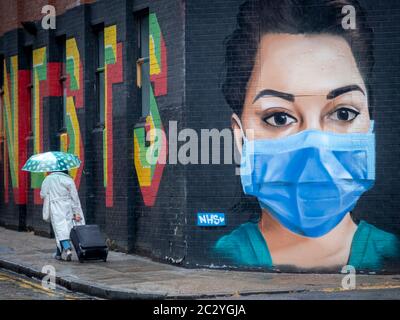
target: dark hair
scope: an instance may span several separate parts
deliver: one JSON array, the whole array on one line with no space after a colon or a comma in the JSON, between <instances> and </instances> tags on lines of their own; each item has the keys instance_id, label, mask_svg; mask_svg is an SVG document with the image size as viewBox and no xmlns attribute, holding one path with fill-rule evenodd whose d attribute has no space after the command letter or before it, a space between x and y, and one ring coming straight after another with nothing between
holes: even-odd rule
<instances>
[{"instance_id":1,"label":"dark hair","mask_svg":"<svg viewBox=\"0 0 400 320\"><path fill-rule=\"evenodd\" d=\"M370 100L370 105L373 104L370 83L374 62L373 51L373 33L371 28L367 25L365 13L357 0L248 0L241 5L237 18L238 28L225 40L226 50L225 62L226 68L225 81L222 86L223 93L228 104L235 113L241 116L245 98L247 84L251 75L260 39L263 34L272 33L305 34L330 34L342 37L349 43L361 74L366 84ZM352 5L356 11L356 29L343 29L342 24L343 17L342 8L347 5Z\"/></svg>"}]
</instances>

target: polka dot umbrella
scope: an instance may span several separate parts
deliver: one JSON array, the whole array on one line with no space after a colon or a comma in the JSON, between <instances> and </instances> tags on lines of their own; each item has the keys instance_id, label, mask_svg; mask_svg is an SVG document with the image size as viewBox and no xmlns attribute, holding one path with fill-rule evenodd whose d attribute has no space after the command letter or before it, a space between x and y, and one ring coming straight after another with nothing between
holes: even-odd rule
<instances>
[{"instance_id":1,"label":"polka dot umbrella","mask_svg":"<svg viewBox=\"0 0 400 320\"><path fill-rule=\"evenodd\" d=\"M72 154L58 151L52 151L34 155L29 158L25 164L22 169L23 171L36 172L47 172L62 171L77 168L80 166L81 162L78 157Z\"/></svg>"}]
</instances>

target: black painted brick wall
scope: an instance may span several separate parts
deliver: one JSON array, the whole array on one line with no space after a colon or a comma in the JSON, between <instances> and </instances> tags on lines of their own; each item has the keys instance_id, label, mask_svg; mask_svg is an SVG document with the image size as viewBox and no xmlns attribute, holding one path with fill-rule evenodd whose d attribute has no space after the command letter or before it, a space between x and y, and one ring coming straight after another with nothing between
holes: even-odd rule
<instances>
[{"instance_id":1,"label":"black painted brick wall","mask_svg":"<svg viewBox=\"0 0 400 320\"><path fill-rule=\"evenodd\" d=\"M156 14L167 48L168 72L168 92L166 96L156 97L162 121L168 137L169 121L178 121L178 129L193 128L200 134L201 129L230 128L231 111L223 98L221 89L224 73L224 39L235 29L238 7L244 0L143 0L133 1L127 0L103 1L74 8L58 17L56 32L40 31L35 38L22 31L7 32L0 40L0 53L9 56L21 51L23 46L32 45L34 49L49 44L54 49L55 36L76 37L84 69L84 109L77 111L85 146L85 173L82 178L80 196L89 223L97 223L116 249L139 253L160 260L187 266L219 265L219 260L210 258L210 249L218 238L249 219L257 219L258 208L253 199L243 199L239 177L235 175L235 165L167 165L164 170L156 201L153 207L144 206L134 167L133 148L133 131L135 124L143 121L137 97L135 62L138 57L136 49L135 13L145 8ZM373 83L377 111L375 115L377 136L377 179L375 188L362 198L354 214L357 219L363 219L385 230L400 234L400 219L397 212L400 205L399 190L400 186L399 159L400 151L399 130L400 116L398 111L400 72L400 7L399 1L384 1L362 0L363 5L368 9L369 20L375 32L375 54L376 64ZM114 207L105 208L105 190L103 186L102 128L96 128L94 70L95 38L92 25L116 25L118 41L123 43L123 83L114 85ZM28 226L40 234L51 235L50 226L41 220L41 206L34 206L30 189L27 208L3 204L3 190L0 186L0 224L20 228L20 216L26 214L22 227ZM203 212L226 212L228 226L223 228L200 228L196 226L196 213ZM58 131L52 127L50 113L59 102L55 99L45 99L45 149L56 147ZM49 61L58 61L54 52L49 55Z\"/></svg>"}]
</instances>

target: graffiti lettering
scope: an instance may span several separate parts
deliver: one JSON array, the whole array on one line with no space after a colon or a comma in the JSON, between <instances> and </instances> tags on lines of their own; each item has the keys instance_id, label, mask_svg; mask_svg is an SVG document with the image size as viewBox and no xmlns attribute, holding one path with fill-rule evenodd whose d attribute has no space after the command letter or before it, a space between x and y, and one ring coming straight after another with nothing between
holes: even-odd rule
<instances>
[{"instance_id":1,"label":"graffiti lettering","mask_svg":"<svg viewBox=\"0 0 400 320\"><path fill-rule=\"evenodd\" d=\"M198 217L197 225L200 226L224 226L226 225L225 218L225 214L223 213L198 213L197 217Z\"/></svg>"},{"instance_id":2,"label":"graffiti lettering","mask_svg":"<svg viewBox=\"0 0 400 320\"><path fill-rule=\"evenodd\" d=\"M155 97L162 96L167 94L167 69L168 71L166 45L157 18L155 14L149 14L149 43L150 65L150 80L154 86L150 86L150 112L146 119L145 128L136 128L134 131L134 163L144 203L147 206L153 206L155 202L159 186L164 169L168 150L166 137ZM151 146L153 141L156 146ZM150 141L150 147L146 144ZM149 133L152 129L155 132Z\"/></svg>"},{"instance_id":3,"label":"graffiti lettering","mask_svg":"<svg viewBox=\"0 0 400 320\"><path fill-rule=\"evenodd\" d=\"M12 189L13 189L14 200L16 204L25 204L27 200L26 194L27 182L27 173L20 170L27 158L27 145L26 138L28 134L28 117L30 105L27 93L20 89L26 87L29 82L30 74L29 70L18 70L18 55L4 60L3 68L4 80L4 94L1 98L3 107L2 111L4 136L3 157L4 161L3 165L4 173L4 199L7 204L9 199L8 190L9 186L8 171L10 172Z\"/></svg>"},{"instance_id":4,"label":"graffiti lettering","mask_svg":"<svg viewBox=\"0 0 400 320\"><path fill-rule=\"evenodd\" d=\"M44 112L44 98L49 97L58 97L62 96L62 89L59 81L55 80L59 78L61 67L61 63L57 62L48 62L47 47L43 47L33 50L33 71L32 113L33 139L33 153L37 154L43 152L45 147L44 140L44 120L43 116ZM34 204L41 204L42 202L39 195L40 188L45 175L41 173L31 173L31 188L34 189Z\"/></svg>"},{"instance_id":5,"label":"graffiti lettering","mask_svg":"<svg viewBox=\"0 0 400 320\"><path fill-rule=\"evenodd\" d=\"M114 174L113 164L114 160L113 131L113 84L123 82L122 55L122 43L117 43L117 26L115 25L104 28L104 35L105 59L104 63L105 67L105 106L104 111L105 127L103 131L103 155L104 187L106 190L106 207L113 207L114 201L114 184L113 180Z\"/></svg>"},{"instance_id":6,"label":"graffiti lettering","mask_svg":"<svg viewBox=\"0 0 400 320\"><path fill-rule=\"evenodd\" d=\"M67 132L62 134L60 137L60 147L61 151L68 152L77 155L82 162L80 168L71 170L70 174L74 179L78 188L79 188L83 169L84 167L84 149L79 120L77 114L77 109L83 108L83 69L77 44L75 38L71 38L66 41L66 62L67 84L67 89L64 94L64 98L66 102L66 126Z\"/></svg>"}]
</instances>

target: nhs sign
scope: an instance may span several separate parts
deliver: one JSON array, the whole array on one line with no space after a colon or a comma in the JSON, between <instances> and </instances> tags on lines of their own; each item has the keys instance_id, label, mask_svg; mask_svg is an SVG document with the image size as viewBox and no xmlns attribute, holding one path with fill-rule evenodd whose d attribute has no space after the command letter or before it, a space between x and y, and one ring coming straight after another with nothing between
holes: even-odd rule
<instances>
[{"instance_id":1,"label":"nhs sign","mask_svg":"<svg viewBox=\"0 0 400 320\"><path fill-rule=\"evenodd\" d=\"M226 226L225 213L197 213L197 226L207 227L211 227Z\"/></svg>"}]
</instances>

